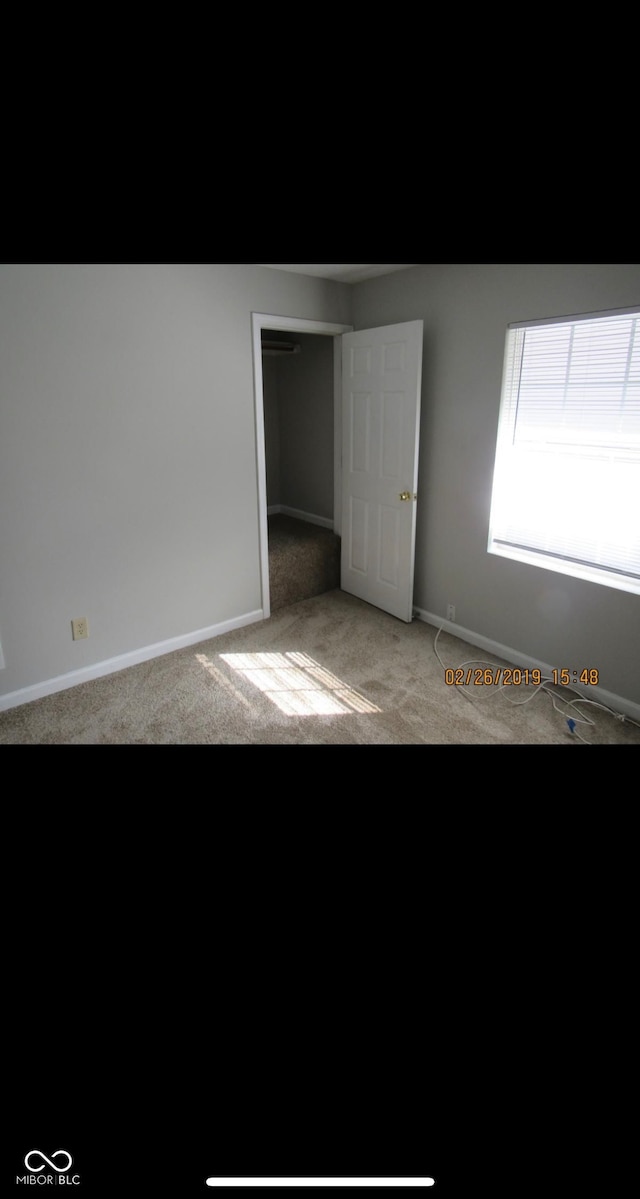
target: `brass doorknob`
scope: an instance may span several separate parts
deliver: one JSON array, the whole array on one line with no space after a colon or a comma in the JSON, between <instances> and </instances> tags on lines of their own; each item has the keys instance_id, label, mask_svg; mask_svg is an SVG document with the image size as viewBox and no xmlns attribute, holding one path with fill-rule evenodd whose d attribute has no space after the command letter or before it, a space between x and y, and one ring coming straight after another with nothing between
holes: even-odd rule
<instances>
[{"instance_id":1,"label":"brass doorknob","mask_svg":"<svg viewBox=\"0 0 640 1199\"><path fill-rule=\"evenodd\" d=\"M405 502L409 502L411 499L411 494L409 491L405 491L401 493L399 497L401 501Z\"/></svg>"}]
</instances>

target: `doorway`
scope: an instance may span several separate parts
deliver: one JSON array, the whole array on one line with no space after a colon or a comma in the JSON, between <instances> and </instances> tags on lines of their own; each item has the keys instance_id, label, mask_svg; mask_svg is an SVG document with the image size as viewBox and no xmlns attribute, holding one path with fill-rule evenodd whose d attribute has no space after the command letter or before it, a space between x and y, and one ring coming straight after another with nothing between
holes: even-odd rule
<instances>
[{"instance_id":1,"label":"doorway","mask_svg":"<svg viewBox=\"0 0 640 1199\"><path fill-rule=\"evenodd\" d=\"M342 507L341 336L353 327L267 314L252 313L258 481L262 602L264 618L268 618L272 610L272 584L270 570L270 525L279 514L283 517L279 531L281 544L291 536L295 523L300 524L308 554L320 571L319 558L326 554L321 542L333 533L340 537ZM279 503L277 481L278 455L268 437L275 418L270 406L269 385L276 363L289 356L293 360L285 366L294 367L294 359L299 353L301 362L304 349L313 351L313 345L327 338L332 340L332 360L327 371L325 354L322 370L325 382L333 394L333 429L328 429L324 416L324 426L303 431L304 414L296 411L289 383L283 386L289 418L285 423L285 442L289 444L289 458L284 467L291 496L302 497L293 506ZM329 435L333 442L333 496L326 494L327 479L323 482L307 442L317 434L325 440ZM271 355L263 359L263 340L275 345ZM282 596L279 592L276 603L281 604ZM295 456L293 445L299 449Z\"/></svg>"},{"instance_id":2,"label":"doorway","mask_svg":"<svg viewBox=\"0 0 640 1199\"><path fill-rule=\"evenodd\" d=\"M269 547L262 344L262 330L318 334L333 337L334 475L334 527L342 542L340 588L408 623L414 618L413 603L424 321L417 320L353 332L351 327L253 313L257 464L259 491L259 521L263 617L270 616Z\"/></svg>"}]
</instances>

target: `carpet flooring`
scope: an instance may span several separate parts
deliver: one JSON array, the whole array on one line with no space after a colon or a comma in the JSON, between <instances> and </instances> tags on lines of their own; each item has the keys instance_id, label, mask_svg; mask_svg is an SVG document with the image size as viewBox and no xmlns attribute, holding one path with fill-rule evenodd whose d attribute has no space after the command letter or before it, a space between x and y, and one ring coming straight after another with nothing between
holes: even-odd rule
<instances>
[{"instance_id":1,"label":"carpet flooring","mask_svg":"<svg viewBox=\"0 0 640 1199\"><path fill-rule=\"evenodd\" d=\"M266 620L0 714L0 745L452 745L563 745L569 753L584 753L588 745L640 746L640 728L591 706L568 707L575 695L562 688L536 693L534 687L458 687L445 684L445 669L480 660L502 666L509 664L480 652L459 639L417 620L408 625L338 589L283 607ZM577 718L576 732L570 733L566 718Z\"/></svg>"},{"instance_id":2,"label":"carpet flooring","mask_svg":"<svg viewBox=\"0 0 640 1199\"><path fill-rule=\"evenodd\" d=\"M268 518L269 538L269 569L272 612L299 601L338 588L340 583L340 572L341 540L333 531L283 514L274 514Z\"/></svg>"}]
</instances>

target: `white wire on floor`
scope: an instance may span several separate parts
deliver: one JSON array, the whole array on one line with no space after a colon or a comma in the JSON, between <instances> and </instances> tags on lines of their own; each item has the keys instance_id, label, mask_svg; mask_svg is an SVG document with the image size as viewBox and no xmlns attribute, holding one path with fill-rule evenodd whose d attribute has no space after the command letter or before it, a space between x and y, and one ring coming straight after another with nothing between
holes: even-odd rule
<instances>
[{"instance_id":1,"label":"white wire on floor","mask_svg":"<svg viewBox=\"0 0 640 1199\"><path fill-rule=\"evenodd\" d=\"M543 678L539 685L534 685L534 690L523 700L511 699L505 684L489 685L479 690L485 693L504 693L504 698L513 706L523 706L531 702L543 690L551 699L554 710L563 716L573 737L587 745L593 744L581 735L577 728L578 723L594 727L596 722L584 714L578 714L578 705L590 705L604 711L622 723L630 723L640 727L637 722L603 704L583 696L572 686L563 686L561 695L557 690L558 684L551 678ZM455 669L461 669L472 666L483 666L495 669L498 663L483 659L470 659L459 664ZM443 670L449 669L438 654L437 643L444 626L438 629L434 642L434 652ZM455 689L463 695L469 702L473 702L464 684L456 684ZM563 697L568 692L577 697L569 701ZM566 708L574 710L571 716L567 716ZM558 706L557 701L565 706L565 710ZM475 691L476 698L480 698L477 687Z\"/></svg>"}]
</instances>

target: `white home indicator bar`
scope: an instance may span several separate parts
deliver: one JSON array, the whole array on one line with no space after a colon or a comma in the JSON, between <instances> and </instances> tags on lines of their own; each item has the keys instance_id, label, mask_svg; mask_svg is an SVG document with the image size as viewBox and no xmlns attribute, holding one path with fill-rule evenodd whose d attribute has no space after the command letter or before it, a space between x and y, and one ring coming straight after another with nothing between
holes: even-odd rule
<instances>
[{"instance_id":1,"label":"white home indicator bar","mask_svg":"<svg viewBox=\"0 0 640 1199\"><path fill-rule=\"evenodd\" d=\"M434 1186L436 1181L431 1177L419 1178L231 1178L217 1178L211 1177L206 1180L206 1186L237 1187L268 1187L333 1186L344 1187L355 1186L376 1187L383 1186L398 1187L409 1186L413 1187Z\"/></svg>"}]
</instances>

